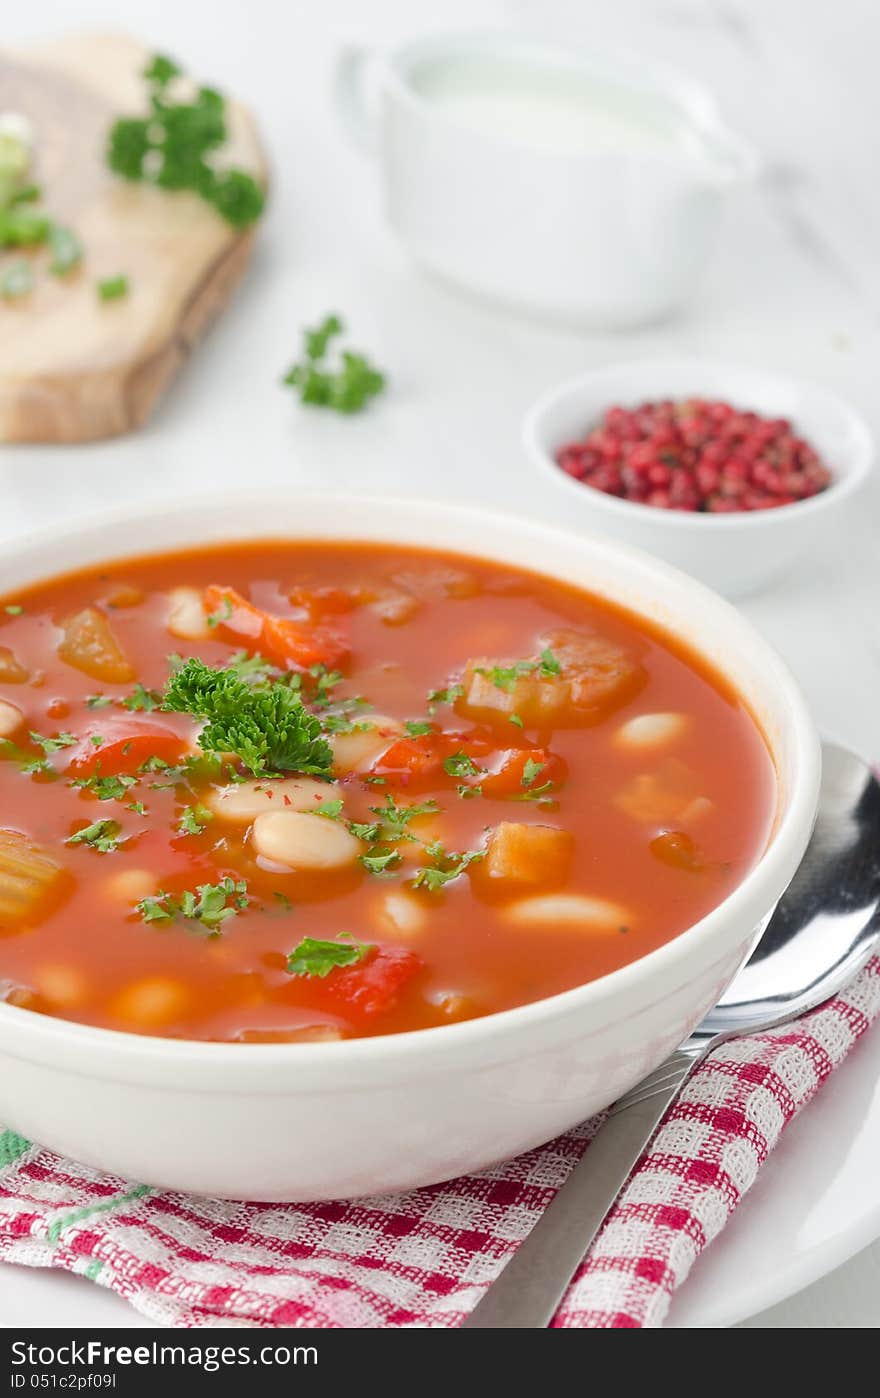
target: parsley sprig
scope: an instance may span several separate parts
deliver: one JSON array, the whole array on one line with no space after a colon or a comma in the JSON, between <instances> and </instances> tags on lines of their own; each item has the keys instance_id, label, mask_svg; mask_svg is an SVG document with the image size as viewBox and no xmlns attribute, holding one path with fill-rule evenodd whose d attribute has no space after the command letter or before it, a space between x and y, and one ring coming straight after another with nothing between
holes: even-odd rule
<instances>
[{"instance_id":1,"label":"parsley sprig","mask_svg":"<svg viewBox=\"0 0 880 1398\"><path fill-rule=\"evenodd\" d=\"M233 752L256 777L269 772L293 772L328 777L332 764L332 751L323 734L320 720L306 709L299 694L281 681L270 681L258 685L250 684L230 669L213 669L192 657L170 677L164 695L164 708L206 720L198 745L207 753Z\"/></svg>"},{"instance_id":2,"label":"parsley sprig","mask_svg":"<svg viewBox=\"0 0 880 1398\"><path fill-rule=\"evenodd\" d=\"M215 89L201 86L190 101L175 101L169 92L171 81L183 75L181 68L170 58L157 54L142 74L147 84L148 113L144 116L121 118L114 123L109 134L107 162L113 172L131 182L147 182L169 191L189 190L198 194L234 227L245 228L256 222L263 210L266 196L253 174L237 168L219 168L216 158L228 139L225 98Z\"/></svg>"},{"instance_id":3,"label":"parsley sprig","mask_svg":"<svg viewBox=\"0 0 880 1398\"><path fill-rule=\"evenodd\" d=\"M345 329L339 316L331 314L316 328L305 330L303 334L303 356L300 362L294 363L283 378L283 383L296 389L303 403L327 408L346 414L358 412L386 386L386 377L362 354L343 349L334 366L328 365L326 357L331 344Z\"/></svg>"}]
</instances>

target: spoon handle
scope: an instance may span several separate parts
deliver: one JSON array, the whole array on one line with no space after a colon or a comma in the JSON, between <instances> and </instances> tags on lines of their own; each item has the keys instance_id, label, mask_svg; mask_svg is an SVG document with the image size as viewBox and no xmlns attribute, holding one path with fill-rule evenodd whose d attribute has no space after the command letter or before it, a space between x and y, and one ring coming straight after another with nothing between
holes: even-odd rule
<instances>
[{"instance_id":1,"label":"spoon handle","mask_svg":"<svg viewBox=\"0 0 880 1398\"><path fill-rule=\"evenodd\" d=\"M616 1103L583 1156L524 1241L463 1324L463 1328L544 1328L549 1325L580 1263L590 1247L633 1168L653 1136L669 1106L707 1050L707 1044L679 1048L656 1069Z\"/></svg>"}]
</instances>

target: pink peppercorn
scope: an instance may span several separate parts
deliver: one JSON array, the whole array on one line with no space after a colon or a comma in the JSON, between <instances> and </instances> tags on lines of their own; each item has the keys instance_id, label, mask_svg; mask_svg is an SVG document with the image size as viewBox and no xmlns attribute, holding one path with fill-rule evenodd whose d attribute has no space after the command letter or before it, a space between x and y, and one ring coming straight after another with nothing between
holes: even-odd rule
<instances>
[{"instance_id":1,"label":"pink peppercorn","mask_svg":"<svg viewBox=\"0 0 880 1398\"><path fill-rule=\"evenodd\" d=\"M765 417L724 402L693 399L677 403L665 400L629 409L615 405L606 411L600 424L579 441L565 444L555 457L561 469L582 483L624 499L666 509L719 513L766 509L796 502L825 490L833 478L811 445L796 435L789 420Z\"/></svg>"}]
</instances>

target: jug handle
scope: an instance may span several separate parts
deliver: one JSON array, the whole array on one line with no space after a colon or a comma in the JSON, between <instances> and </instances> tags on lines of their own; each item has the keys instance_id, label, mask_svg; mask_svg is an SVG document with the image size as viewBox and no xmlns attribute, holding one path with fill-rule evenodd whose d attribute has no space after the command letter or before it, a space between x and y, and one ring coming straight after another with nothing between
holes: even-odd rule
<instances>
[{"instance_id":1,"label":"jug handle","mask_svg":"<svg viewBox=\"0 0 880 1398\"><path fill-rule=\"evenodd\" d=\"M367 86L370 68L376 59L368 45L355 40L343 41L336 55L332 80L334 104L339 122L352 145L365 154L374 154L376 147L375 115L371 108Z\"/></svg>"}]
</instances>

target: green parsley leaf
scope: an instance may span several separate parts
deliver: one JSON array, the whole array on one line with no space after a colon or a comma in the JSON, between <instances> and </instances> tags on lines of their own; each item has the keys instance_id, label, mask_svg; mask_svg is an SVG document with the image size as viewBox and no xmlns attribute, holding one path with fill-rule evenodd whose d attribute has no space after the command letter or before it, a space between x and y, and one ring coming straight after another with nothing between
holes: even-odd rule
<instances>
[{"instance_id":1,"label":"green parsley leaf","mask_svg":"<svg viewBox=\"0 0 880 1398\"><path fill-rule=\"evenodd\" d=\"M448 775L455 777L475 776L485 769L480 768L466 752L461 750L444 759L443 768Z\"/></svg>"},{"instance_id":2,"label":"green parsley leaf","mask_svg":"<svg viewBox=\"0 0 880 1398\"><path fill-rule=\"evenodd\" d=\"M249 901L246 882L226 877L215 885L199 885L194 892L188 890L177 896L165 892L141 900L134 906L146 923L167 924L182 919L199 923L213 933L238 912L247 908Z\"/></svg>"},{"instance_id":3,"label":"green parsley leaf","mask_svg":"<svg viewBox=\"0 0 880 1398\"><path fill-rule=\"evenodd\" d=\"M122 706L131 711L151 711L161 706L163 702L163 696L161 692L154 689L148 689L138 682L134 691L122 699Z\"/></svg>"},{"instance_id":4,"label":"green parsley leaf","mask_svg":"<svg viewBox=\"0 0 880 1398\"><path fill-rule=\"evenodd\" d=\"M175 77L181 75L182 70L173 60L164 55L155 54L143 71L142 75L147 82L152 84L158 88L164 88Z\"/></svg>"},{"instance_id":5,"label":"green parsley leaf","mask_svg":"<svg viewBox=\"0 0 880 1398\"><path fill-rule=\"evenodd\" d=\"M204 806L185 806L178 822L178 832L184 834L197 835L203 833L207 825L213 818L212 812Z\"/></svg>"},{"instance_id":6,"label":"green parsley leaf","mask_svg":"<svg viewBox=\"0 0 880 1398\"><path fill-rule=\"evenodd\" d=\"M457 793L460 798L464 800L474 799L483 795L481 786L469 786L461 783L457 788Z\"/></svg>"},{"instance_id":7,"label":"green parsley leaf","mask_svg":"<svg viewBox=\"0 0 880 1398\"><path fill-rule=\"evenodd\" d=\"M554 790L554 783L551 781L547 781L543 785L524 792L518 793L513 799L526 802L534 801L541 805L545 805L556 804L555 798L549 794Z\"/></svg>"},{"instance_id":8,"label":"green parsley leaf","mask_svg":"<svg viewBox=\"0 0 880 1398\"><path fill-rule=\"evenodd\" d=\"M303 331L303 360L290 368L282 380L284 384L298 390L302 403L326 407L342 413L353 413L359 411L385 388L386 378L361 354L343 350L334 367L326 367L325 358L331 343L345 328L339 316L330 315L317 327Z\"/></svg>"},{"instance_id":9,"label":"green parsley leaf","mask_svg":"<svg viewBox=\"0 0 880 1398\"><path fill-rule=\"evenodd\" d=\"M71 845L83 843L100 853L104 854L114 852L122 842L119 838L121 831L121 827L118 822L111 819L102 819L83 828L67 839L65 843Z\"/></svg>"},{"instance_id":10,"label":"green parsley leaf","mask_svg":"<svg viewBox=\"0 0 880 1398\"><path fill-rule=\"evenodd\" d=\"M512 714L508 716L508 721L522 730L524 727L524 722L521 716L517 714Z\"/></svg>"},{"instance_id":11,"label":"green parsley leaf","mask_svg":"<svg viewBox=\"0 0 880 1398\"><path fill-rule=\"evenodd\" d=\"M233 606L229 596L225 596L217 610L207 615L207 625L213 629L231 617L233 613Z\"/></svg>"},{"instance_id":12,"label":"green parsley leaf","mask_svg":"<svg viewBox=\"0 0 880 1398\"><path fill-rule=\"evenodd\" d=\"M362 865L370 873L380 875L395 868L401 861L401 857L398 851L392 850L388 852L363 854L359 857Z\"/></svg>"},{"instance_id":13,"label":"green parsley leaf","mask_svg":"<svg viewBox=\"0 0 880 1398\"><path fill-rule=\"evenodd\" d=\"M502 666L478 667L476 673L490 678L494 686L508 693L512 692L517 681L522 677L536 670L536 662L526 661L518 661L507 667Z\"/></svg>"},{"instance_id":14,"label":"green parsley leaf","mask_svg":"<svg viewBox=\"0 0 880 1398\"><path fill-rule=\"evenodd\" d=\"M381 824L378 822L367 823L363 822L350 822L349 827L350 832L357 838L369 844L373 844L379 841L381 830Z\"/></svg>"},{"instance_id":15,"label":"green parsley leaf","mask_svg":"<svg viewBox=\"0 0 880 1398\"><path fill-rule=\"evenodd\" d=\"M147 807L141 801L134 801L127 804L127 808L137 814L145 817L148 813Z\"/></svg>"},{"instance_id":16,"label":"green parsley leaf","mask_svg":"<svg viewBox=\"0 0 880 1398\"><path fill-rule=\"evenodd\" d=\"M323 734L320 720L305 708L299 695L282 683L274 681L254 687L229 670L214 670L193 657L172 675L165 689L165 707L171 711L187 713L207 721L199 739L199 746L207 753L233 752L254 775L260 776L269 771L291 771L320 776L328 776L332 766L332 751Z\"/></svg>"},{"instance_id":17,"label":"green parsley leaf","mask_svg":"<svg viewBox=\"0 0 880 1398\"><path fill-rule=\"evenodd\" d=\"M22 615L24 611L24 607L19 604L9 604L4 607L4 611L11 616L18 616Z\"/></svg>"},{"instance_id":18,"label":"green parsley leaf","mask_svg":"<svg viewBox=\"0 0 880 1398\"><path fill-rule=\"evenodd\" d=\"M562 665L549 649L544 649L541 653L538 667L540 674L544 677L549 677L559 675L562 670Z\"/></svg>"},{"instance_id":19,"label":"green parsley leaf","mask_svg":"<svg viewBox=\"0 0 880 1398\"><path fill-rule=\"evenodd\" d=\"M462 684L456 683L441 689L430 691L427 697L429 706L429 713L433 714L437 706L444 704L452 704L459 698L463 696L464 690Z\"/></svg>"},{"instance_id":20,"label":"green parsley leaf","mask_svg":"<svg viewBox=\"0 0 880 1398\"><path fill-rule=\"evenodd\" d=\"M121 800L127 793L130 787L136 783L137 778L130 775L112 775L108 776L93 775L76 779L70 784L77 788L86 789L94 793L99 800Z\"/></svg>"},{"instance_id":21,"label":"green parsley leaf","mask_svg":"<svg viewBox=\"0 0 880 1398\"><path fill-rule=\"evenodd\" d=\"M479 850L458 853L448 852L439 841L428 846L426 852L434 862L433 867L421 867L416 874L412 884L414 889L423 888L430 892L437 892L462 875L472 863L482 860L485 856L485 851Z\"/></svg>"},{"instance_id":22,"label":"green parsley leaf","mask_svg":"<svg viewBox=\"0 0 880 1398\"><path fill-rule=\"evenodd\" d=\"M96 286L98 298L103 302L109 302L124 298L129 294L129 278L123 274L96 282Z\"/></svg>"},{"instance_id":23,"label":"green parsley leaf","mask_svg":"<svg viewBox=\"0 0 880 1398\"><path fill-rule=\"evenodd\" d=\"M96 710L110 706L114 702L112 697L102 694L97 694L87 697L86 702L87 707L91 710Z\"/></svg>"},{"instance_id":24,"label":"green parsley leaf","mask_svg":"<svg viewBox=\"0 0 880 1398\"><path fill-rule=\"evenodd\" d=\"M405 727L410 737L417 737L427 735L433 732L433 724L427 721L406 721Z\"/></svg>"},{"instance_id":25,"label":"green parsley leaf","mask_svg":"<svg viewBox=\"0 0 880 1398\"><path fill-rule=\"evenodd\" d=\"M29 735L32 741L43 749L45 754L49 754L76 744L78 740L75 735L68 732L62 732L52 737L45 737L31 730Z\"/></svg>"},{"instance_id":26,"label":"green parsley leaf","mask_svg":"<svg viewBox=\"0 0 880 1398\"><path fill-rule=\"evenodd\" d=\"M544 769L546 764L534 761L532 758L528 758L524 764L521 780L521 785L526 788L531 787L536 779Z\"/></svg>"},{"instance_id":27,"label":"green parsley leaf","mask_svg":"<svg viewBox=\"0 0 880 1398\"><path fill-rule=\"evenodd\" d=\"M325 978L335 968L352 966L361 962L375 948L371 945L355 942L327 941L305 937L288 956L287 971L294 976Z\"/></svg>"},{"instance_id":28,"label":"green parsley leaf","mask_svg":"<svg viewBox=\"0 0 880 1398\"><path fill-rule=\"evenodd\" d=\"M338 820L342 812L344 803L342 799L338 798L324 802L313 808L310 813L334 820Z\"/></svg>"},{"instance_id":29,"label":"green parsley leaf","mask_svg":"<svg viewBox=\"0 0 880 1398\"><path fill-rule=\"evenodd\" d=\"M422 803L399 807L389 793L383 806L369 808L371 813L379 818L380 840L384 843L397 843L403 840L410 840L414 838L407 828L411 821L418 816L439 812L439 805L432 799Z\"/></svg>"}]
</instances>

